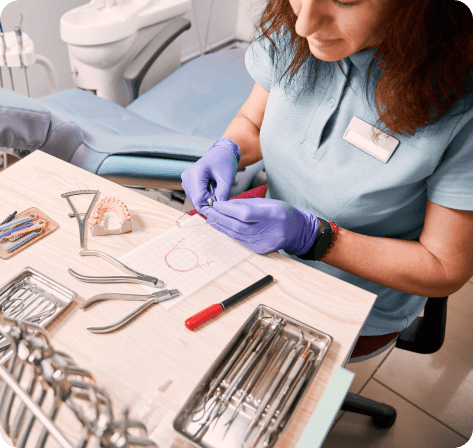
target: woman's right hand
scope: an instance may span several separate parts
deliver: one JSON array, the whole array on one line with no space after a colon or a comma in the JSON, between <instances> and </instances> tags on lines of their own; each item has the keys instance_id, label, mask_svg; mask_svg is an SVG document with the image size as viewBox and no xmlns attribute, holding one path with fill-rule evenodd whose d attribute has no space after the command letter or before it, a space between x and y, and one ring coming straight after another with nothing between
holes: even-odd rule
<instances>
[{"instance_id":1,"label":"woman's right hand","mask_svg":"<svg viewBox=\"0 0 473 448\"><path fill-rule=\"evenodd\" d=\"M228 138L221 138L214 143L205 155L185 171L181 174L182 184L187 196L199 213L202 213L202 208L209 205L207 201L211 195L208 189L209 182L212 180L216 182L216 187L214 190L214 194L217 201L225 201L229 199L230 191L233 185L241 155L240 149L237 143Z\"/></svg>"}]
</instances>

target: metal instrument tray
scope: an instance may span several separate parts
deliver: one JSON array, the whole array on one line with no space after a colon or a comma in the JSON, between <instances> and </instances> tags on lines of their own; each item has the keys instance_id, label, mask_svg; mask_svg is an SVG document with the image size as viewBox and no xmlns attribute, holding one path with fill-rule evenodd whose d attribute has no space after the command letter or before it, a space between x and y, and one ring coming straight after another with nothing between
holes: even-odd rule
<instances>
[{"instance_id":1,"label":"metal instrument tray","mask_svg":"<svg viewBox=\"0 0 473 448\"><path fill-rule=\"evenodd\" d=\"M222 352L207 372L179 412L173 422L174 429L198 447L209 448L242 448L244 441L246 447L261 448L274 446L290 420L315 376L332 341L332 337L322 332L264 305L259 305ZM261 416L255 419L254 426L245 442L244 435L270 387L274 384L278 373L282 375L284 365L290 351L298 342L310 350L309 363L302 369L291 384L290 389L274 414L270 413L272 406L283 389L289 373L283 376ZM250 337L255 327L260 327L262 332L268 331L271 317L285 319L285 325L280 333L280 337L267 350L258 361L242 377L242 381L233 393L226 390L244 362L242 358L252 350ZM219 415L215 410L219 402L215 398L220 389L220 396L226 392L231 398L226 407L222 406ZM268 421L269 415L272 415L268 428L256 442L255 436L264 420ZM299 351L294 360L286 372L290 372L301 355ZM208 419L214 406L214 418L209 426ZM255 379L251 389L245 390L252 380L252 371ZM264 365L259 376L255 374L259 365ZM235 412L242 398L240 409L235 418ZM197 432L207 420L207 427ZM230 369L226 363L230 363L234 366ZM281 411L284 417L278 421ZM221 379L226 368L228 373ZM228 425L233 415L234 421ZM302 333L304 342L300 342Z\"/></svg>"},{"instance_id":2,"label":"metal instrument tray","mask_svg":"<svg viewBox=\"0 0 473 448\"><path fill-rule=\"evenodd\" d=\"M0 310L4 310L10 301L10 306L5 313L5 316L9 316L8 310L21 310L11 318L26 320L45 310L46 314L34 322L38 325L45 327L59 315L77 297L77 293L65 287L34 269L30 267L26 267L19 273L5 283L0 288ZM0 351L4 350L9 347L9 342L2 336L0 336ZM48 312L49 299L54 298L57 305L56 307L50 307L51 313Z\"/></svg>"}]
</instances>

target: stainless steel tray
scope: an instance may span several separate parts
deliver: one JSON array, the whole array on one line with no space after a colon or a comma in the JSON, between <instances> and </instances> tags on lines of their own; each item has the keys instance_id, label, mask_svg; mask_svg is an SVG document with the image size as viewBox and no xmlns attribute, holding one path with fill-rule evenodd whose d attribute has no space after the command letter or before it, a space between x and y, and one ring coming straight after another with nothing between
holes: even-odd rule
<instances>
[{"instance_id":1,"label":"stainless steel tray","mask_svg":"<svg viewBox=\"0 0 473 448\"><path fill-rule=\"evenodd\" d=\"M22 271L2 285L0 288L0 310L5 310L4 315L16 319L27 320L44 312L44 316L36 318L34 322L38 325L45 327L61 313L77 297L77 293L65 287L34 269L26 266ZM10 345L4 336L0 336L0 351L7 349ZM52 307L51 300L58 305Z\"/></svg>"},{"instance_id":2,"label":"stainless steel tray","mask_svg":"<svg viewBox=\"0 0 473 448\"><path fill-rule=\"evenodd\" d=\"M322 332L264 305L259 305L222 352L190 396L174 420L174 429L191 441L196 446L206 448L242 448L244 441L247 447L260 448L274 446L314 378L332 341L332 337ZM267 348L250 366L247 373L243 374L236 390L232 392L232 383L238 376L238 361L241 367L245 362L245 356L249 357L258 342L249 340L255 328L260 327L262 333L270 331L271 318L284 319L285 323L279 337L268 343ZM310 353L309 360L291 383L288 377L305 349L305 354ZM254 427L245 440L244 436L259 406L264 400L265 394L272 397L266 406L261 406L265 411L253 423ZM264 422L269 426L256 442L255 436ZM303 348L289 360L288 355L295 346ZM226 393L230 397L226 406L221 404ZM289 390L285 396L282 391L287 384ZM279 396L285 397L277 407L277 402ZM271 386L277 388L269 395ZM275 381L279 373L280 381ZM284 365L290 366L284 371ZM233 418L232 424L227 424Z\"/></svg>"}]
</instances>

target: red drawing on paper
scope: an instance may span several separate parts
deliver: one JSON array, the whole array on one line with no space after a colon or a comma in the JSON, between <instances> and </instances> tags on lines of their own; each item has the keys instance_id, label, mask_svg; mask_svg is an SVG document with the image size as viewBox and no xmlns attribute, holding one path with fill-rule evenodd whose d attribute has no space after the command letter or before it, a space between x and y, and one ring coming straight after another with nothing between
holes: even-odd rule
<instances>
[{"instance_id":1,"label":"red drawing on paper","mask_svg":"<svg viewBox=\"0 0 473 448\"><path fill-rule=\"evenodd\" d=\"M183 272L187 272L192 270L196 268L199 268L207 266L207 267L214 261L207 261L206 263L200 264L198 255L190 249L177 246L184 240L184 238L177 242L173 247L165 256L165 261L168 266L172 269L176 271ZM181 251L187 251L184 253Z\"/></svg>"}]
</instances>

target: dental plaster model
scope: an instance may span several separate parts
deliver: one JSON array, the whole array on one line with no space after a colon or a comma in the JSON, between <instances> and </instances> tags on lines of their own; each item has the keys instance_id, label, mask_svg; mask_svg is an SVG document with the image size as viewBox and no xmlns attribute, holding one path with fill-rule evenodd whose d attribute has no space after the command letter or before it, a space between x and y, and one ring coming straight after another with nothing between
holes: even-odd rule
<instances>
[{"instance_id":1,"label":"dental plaster model","mask_svg":"<svg viewBox=\"0 0 473 448\"><path fill-rule=\"evenodd\" d=\"M88 222L91 227L91 232L93 236L113 235L131 232L132 230L131 216L125 204L119 199L112 197L106 197L97 203L89 218Z\"/></svg>"}]
</instances>

